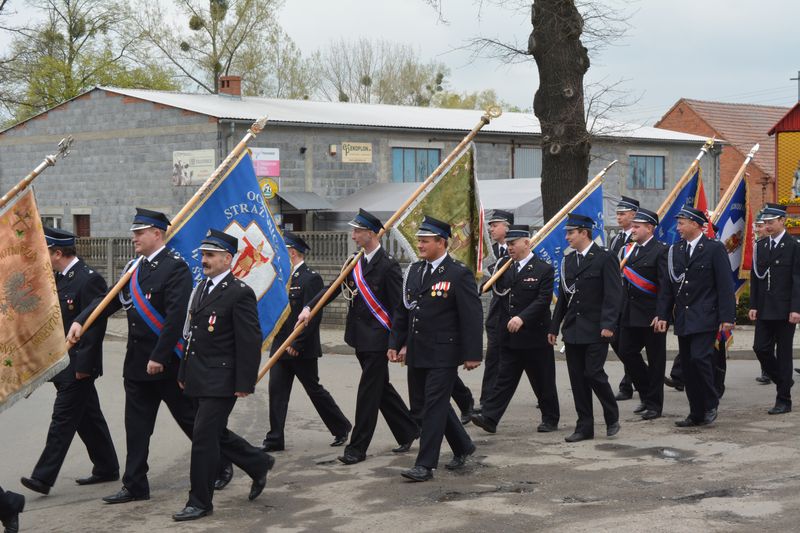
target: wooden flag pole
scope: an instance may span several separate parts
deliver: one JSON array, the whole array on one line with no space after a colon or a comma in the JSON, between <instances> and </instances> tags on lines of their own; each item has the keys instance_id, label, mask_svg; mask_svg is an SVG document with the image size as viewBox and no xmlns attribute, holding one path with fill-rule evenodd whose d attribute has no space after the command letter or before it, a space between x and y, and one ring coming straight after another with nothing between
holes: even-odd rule
<instances>
[{"instance_id":1,"label":"wooden flag pole","mask_svg":"<svg viewBox=\"0 0 800 533\"><path fill-rule=\"evenodd\" d=\"M178 213L173 217L171 227L173 229L179 226L196 205L206 198L218 182L226 173L247 147L247 143L258 135L263 129L267 121L267 117L262 117L252 124L248 131L242 139ZM83 324L82 333L86 331L94 322L113 299L124 287L128 282L133 272L143 258L140 256L109 291ZM166 241L175 233L171 230L167 232ZM67 350L73 345L67 340Z\"/></svg>"},{"instance_id":2,"label":"wooden flag pole","mask_svg":"<svg viewBox=\"0 0 800 533\"><path fill-rule=\"evenodd\" d=\"M723 195L716 206L724 205L728 202L743 178L747 167L752 159L753 159L761 146L757 144L752 147L750 151ZM717 224L722 214L721 210L717 208L714 213L712 223Z\"/></svg>"},{"instance_id":3,"label":"wooden flag pole","mask_svg":"<svg viewBox=\"0 0 800 533\"><path fill-rule=\"evenodd\" d=\"M70 148L73 142L73 136L67 136L58 143L58 150L56 154L46 156L44 160L30 173L13 187L4 195L0 199L0 210L4 207L15 197L29 186L35 178L39 176L47 167L54 166L58 159L66 157L70 152Z\"/></svg>"},{"instance_id":4,"label":"wooden flag pole","mask_svg":"<svg viewBox=\"0 0 800 533\"><path fill-rule=\"evenodd\" d=\"M502 112L499 107L492 106L481 116L480 120L473 128L451 152L417 188L414 192L396 211L385 223L383 228L377 233L378 240L391 228L407 209L424 191L463 151L485 125L489 124L492 119L500 116ZM349 261L338 276L310 311L309 320L313 318L324 306L350 273L365 252L362 247ZM261 380L278 361L285 351L300 334L306 326L306 322L299 322L291 333L260 370L257 381Z\"/></svg>"},{"instance_id":5,"label":"wooden flag pole","mask_svg":"<svg viewBox=\"0 0 800 533\"><path fill-rule=\"evenodd\" d=\"M544 239L560 222L563 217L578 205L601 183L609 169L619 161L615 160L610 163L581 189L581 191L561 208L532 238L530 244L530 249L534 250ZM482 292L487 292L509 267L513 261L507 261L484 283Z\"/></svg>"}]
</instances>

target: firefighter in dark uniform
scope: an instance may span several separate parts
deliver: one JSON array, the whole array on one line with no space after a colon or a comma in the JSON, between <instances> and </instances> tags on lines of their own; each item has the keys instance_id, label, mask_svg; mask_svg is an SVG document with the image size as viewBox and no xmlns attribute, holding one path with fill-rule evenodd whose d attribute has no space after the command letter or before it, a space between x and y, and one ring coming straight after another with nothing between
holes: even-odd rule
<instances>
[{"instance_id":1,"label":"firefighter in dark uniform","mask_svg":"<svg viewBox=\"0 0 800 533\"><path fill-rule=\"evenodd\" d=\"M669 321L674 323L674 330L678 338L681 365L690 412L686 419L675 422L678 427L701 426L711 424L716 420L719 401L714 374L714 344L720 331L728 332L732 329L735 318L735 297L729 259L723 243L708 239L702 232L703 225L708 222L704 213L690 206L684 206L678 214L677 230L683 239L670 247L667 264L670 280L664 298L659 298L656 331L666 332Z\"/></svg>"},{"instance_id":2,"label":"firefighter in dark uniform","mask_svg":"<svg viewBox=\"0 0 800 533\"><path fill-rule=\"evenodd\" d=\"M418 253L421 260L409 266L404 283L403 300L395 315L386 356L393 362L405 362L408 367L408 381L411 410L421 427L420 448L414 467L400 474L411 481L426 481L432 479L432 471L437 467L442 439L446 437L455 456L445 467L457 470L465 465L467 457L476 450L449 402L460 365L470 371L480 365L482 357L482 309L474 276L468 268L448 255L447 246L451 233L450 224L425 216L416 234Z\"/></svg>"},{"instance_id":3,"label":"firefighter in dark uniform","mask_svg":"<svg viewBox=\"0 0 800 533\"><path fill-rule=\"evenodd\" d=\"M346 443L352 426L328 391L319 383L318 360L322 355L319 330L323 312L319 312L291 345L287 348L287 352L269 372L269 405L270 427L263 444L264 451L279 451L284 449L284 430L291 391L295 377L299 380L324 423L334 437L331 446L341 446ZM290 313L274 338L271 351L275 352L292 332L302 308L324 287L322 277L305 263L304 258L310 249L303 239L289 231L283 234L293 269L289 294Z\"/></svg>"},{"instance_id":4,"label":"firefighter in dark uniform","mask_svg":"<svg viewBox=\"0 0 800 533\"><path fill-rule=\"evenodd\" d=\"M500 299L493 290L485 321L485 327L487 338L487 345L483 371L483 375L479 402L481 411L486 400L493 392L499 369L500 349L498 341L498 320ZM492 240L492 250L498 261L487 268L490 277L495 271L496 266L502 258L508 256L508 246L506 240L508 229L513 223L513 214L507 211L496 209L489 216L487 222Z\"/></svg>"},{"instance_id":5,"label":"firefighter in dark uniform","mask_svg":"<svg viewBox=\"0 0 800 533\"><path fill-rule=\"evenodd\" d=\"M555 345L560 328L563 336L570 382L578 419L574 433L565 438L566 442L575 442L594 438L594 422L592 402L592 391L596 395L602 407L609 437L617 434L620 428L618 407L606 373L603 368L608 352L608 345L618 326L622 296L622 290L619 267L616 256L593 242L592 237L593 220L589 217L569 212L565 226L567 242L575 251L563 258L561 264L559 297L555 308L548 339L551 345Z\"/></svg>"},{"instance_id":6,"label":"firefighter in dark uniform","mask_svg":"<svg viewBox=\"0 0 800 533\"><path fill-rule=\"evenodd\" d=\"M793 360L792 345L796 327L800 319L800 244L785 231L786 207L779 204L767 203L762 212L767 235L756 244L753 255L750 286L750 303L749 318L755 322L754 351L770 380L776 384L777 393L775 405L768 410L768 414L783 414L791 411L791 388L793 384Z\"/></svg>"},{"instance_id":7,"label":"firefighter in dark uniform","mask_svg":"<svg viewBox=\"0 0 800 533\"><path fill-rule=\"evenodd\" d=\"M619 258L622 248L632 241L632 224L633 218L639 207L639 201L630 197L622 196L616 207L616 219L621 231L614 236L610 243L608 250ZM616 400L621 401L630 400L633 396L634 384L630 376L626 371L618 386L618 391L615 397ZM612 338L610 343L614 352L621 360L619 346L619 328L616 329L617 334Z\"/></svg>"},{"instance_id":8,"label":"firefighter in dark uniform","mask_svg":"<svg viewBox=\"0 0 800 533\"><path fill-rule=\"evenodd\" d=\"M79 485L84 485L119 480L119 464L109 429L101 409L94 381L102 374L102 345L107 323L103 318L78 343L69 350L69 366L55 376L52 380L56 388L56 395L51 422L44 449L30 477L21 479L22 484L33 491L46 494L54 484L76 432L85 445L93 466L91 475L76 480ZM65 333L75 318L99 296L105 294L107 287L104 278L76 256L75 236L67 231L45 227L44 232L54 271Z\"/></svg>"},{"instance_id":9,"label":"firefighter in dark uniform","mask_svg":"<svg viewBox=\"0 0 800 533\"><path fill-rule=\"evenodd\" d=\"M668 246L654 238L653 232L659 221L657 213L640 207L633 220L631 232L632 242L622 248L623 299L619 333L619 355L625 365L626 375L630 375L643 401L635 411L645 420L657 419L662 414L664 395L663 377L666 365L666 332L655 332L655 318L657 314L657 299L669 286L669 276L667 270L667 258ZM640 351L644 348L647 355L647 364Z\"/></svg>"},{"instance_id":10,"label":"firefighter in dark uniform","mask_svg":"<svg viewBox=\"0 0 800 533\"><path fill-rule=\"evenodd\" d=\"M238 249L238 238L211 228L201 243L203 273L207 277L197 285L190 299L184 327L184 337L187 341L186 353L181 361L178 380L186 396L192 398L197 408L193 424L190 477L191 488L185 508L172 516L175 521L194 520L211 514L214 488L221 453L253 478L248 498L252 501L260 495L266 485L268 471L274 466L274 458L227 429L228 418L237 400L254 392L261 356L262 334L258 318L257 301L253 289L233 275L230 270L232 260Z\"/></svg>"},{"instance_id":11,"label":"firefighter in dark uniform","mask_svg":"<svg viewBox=\"0 0 800 533\"><path fill-rule=\"evenodd\" d=\"M560 415L556 384L554 351L547 338L550 325L550 306L553 292L554 270L552 266L538 258L530 249L530 235L528 226L511 225L506 236L510 257L498 261L498 268L508 261L513 261L492 289L499 300L498 332L501 351L498 377L494 389L488 396L481 413L473 416L473 423L493 434L519 384L522 374L526 373L542 413L542 420L537 429L538 432L549 432L557 430Z\"/></svg>"},{"instance_id":12,"label":"firefighter in dark uniform","mask_svg":"<svg viewBox=\"0 0 800 533\"><path fill-rule=\"evenodd\" d=\"M195 412L191 401L182 394L177 382L177 374L182 353L182 329L189 297L192 290L192 276L185 261L165 246L166 231L171 222L163 213L137 207L131 228L135 252L144 257L125 288L101 313L100 318L107 318L123 307L127 310L128 339L123 371L125 393L126 465L122 481L123 487L115 494L103 498L107 503L114 504L149 499L150 493L147 476L149 446L160 404L163 400L183 432L191 439ZM85 309L74 321L68 334L68 341L78 342L82 332L82 325L100 301L98 297L94 303Z\"/></svg>"},{"instance_id":13,"label":"firefighter in dark uniform","mask_svg":"<svg viewBox=\"0 0 800 533\"><path fill-rule=\"evenodd\" d=\"M335 295L342 293L349 302L345 333L345 343L354 348L362 371L357 391L355 422L349 443L339 461L345 464L354 464L364 460L376 427L380 411L399 446L391 450L396 453L407 452L419 434L419 429L404 401L390 383L386 349L395 311L401 305L402 283L402 273L398 262L382 248L376 234L384 227L377 217L362 209L349 224L352 228L351 237L358 247L365 249L365 254ZM310 311L325 291L321 290L315 298L307 304L297 320L307 322ZM362 289L368 289L369 294L365 296Z\"/></svg>"},{"instance_id":14,"label":"firefighter in dark uniform","mask_svg":"<svg viewBox=\"0 0 800 533\"><path fill-rule=\"evenodd\" d=\"M0 486L0 522L4 527L5 533L18 533L19 529L19 514L23 512L25 504L25 496L11 491L4 491Z\"/></svg>"}]
</instances>

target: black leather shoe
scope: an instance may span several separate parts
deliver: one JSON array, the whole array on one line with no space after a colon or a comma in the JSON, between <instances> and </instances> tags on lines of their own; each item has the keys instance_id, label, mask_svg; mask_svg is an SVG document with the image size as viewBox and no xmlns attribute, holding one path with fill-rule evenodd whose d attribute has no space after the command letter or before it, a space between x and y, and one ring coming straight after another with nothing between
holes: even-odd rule
<instances>
[{"instance_id":1,"label":"black leather shoe","mask_svg":"<svg viewBox=\"0 0 800 533\"><path fill-rule=\"evenodd\" d=\"M127 488L123 486L121 490L116 493L116 494L101 498L107 503L112 504L127 503L133 501L145 500L149 500L150 498L149 494L142 496L136 496L131 493Z\"/></svg>"},{"instance_id":2,"label":"black leather shoe","mask_svg":"<svg viewBox=\"0 0 800 533\"><path fill-rule=\"evenodd\" d=\"M699 425L703 426L712 424L717 418L718 412L717 414L717 409L712 409L705 412L704 417L702 421Z\"/></svg>"},{"instance_id":3,"label":"black leather shoe","mask_svg":"<svg viewBox=\"0 0 800 533\"><path fill-rule=\"evenodd\" d=\"M85 478L79 478L75 480L78 485L90 485L109 482L115 481L119 481L119 473L113 475L101 476L95 475L93 474Z\"/></svg>"},{"instance_id":4,"label":"black leather shoe","mask_svg":"<svg viewBox=\"0 0 800 533\"><path fill-rule=\"evenodd\" d=\"M366 455L360 455L350 452L345 451L344 455L338 457L338 460L344 464L349 465L356 464L362 462L366 459Z\"/></svg>"},{"instance_id":5,"label":"black leather shoe","mask_svg":"<svg viewBox=\"0 0 800 533\"><path fill-rule=\"evenodd\" d=\"M405 443L401 444L397 447L393 448L391 451L398 454L401 453L405 453L409 451L413 443L413 439L412 441Z\"/></svg>"},{"instance_id":6,"label":"black leather shoe","mask_svg":"<svg viewBox=\"0 0 800 533\"><path fill-rule=\"evenodd\" d=\"M275 463L275 459L271 456L269 454L265 454L267 459L267 471L263 475L263 476L257 479L253 479L249 493L248 498L251 501L255 500L263 491L266 486L267 482L267 475L269 471L273 468Z\"/></svg>"},{"instance_id":7,"label":"black leather shoe","mask_svg":"<svg viewBox=\"0 0 800 533\"><path fill-rule=\"evenodd\" d=\"M571 443L577 442L585 440L589 440L593 439L593 435L587 435L583 433L577 431L565 438L565 441Z\"/></svg>"},{"instance_id":8,"label":"black leather shoe","mask_svg":"<svg viewBox=\"0 0 800 533\"><path fill-rule=\"evenodd\" d=\"M22 485L31 490L45 495L49 494L50 489L51 487L41 481L31 477L31 478L22 477L20 481Z\"/></svg>"},{"instance_id":9,"label":"black leather shoe","mask_svg":"<svg viewBox=\"0 0 800 533\"><path fill-rule=\"evenodd\" d=\"M449 470L456 470L461 468L465 466L467 458L473 454L476 450L474 443L470 450L460 455L454 455L451 461L446 464L445 468Z\"/></svg>"},{"instance_id":10,"label":"black leather shoe","mask_svg":"<svg viewBox=\"0 0 800 533\"><path fill-rule=\"evenodd\" d=\"M214 490L218 491L223 489L229 484L233 477L233 465L229 462L227 460L214 484Z\"/></svg>"},{"instance_id":11,"label":"black leather shoe","mask_svg":"<svg viewBox=\"0 0 800 533\"><path fill-rule=\"evenodd\" d=\"M348 429L348 432L343 435L339 436L336 436L334 440L330 445L332 447L339 447L347 443L349 436L350 431Z\"/></svg>"},{"instance_id":12,"label":"black leather shoe","mask_svg":"<svg viewBox=\"0 0 800 533\"><path fill-rule=\"evenodd\" d=\"M762 372L762 374L755 378L756 381L761 384L770 384L771 380L766 374Z\"/></svg>"},{"instance_id":13,"label":"black leather shoe","mask_svg":"<svg viewBox=\"0 0 800 533\"><path fill-rule=\"evenodd\" d=\"M637 407L634 409L633 413L635 414L639 414L648 409L644 403L639 403Z\"/></svg>"},{"instance_id":14,"label":"black leather shoe","mask_svg":"<svg viewBox=\"0 0 800 533\"><path fill-rule=\"evenodd\" d=\"M467 409L461 411L460 420L463 426L469 423L474 412L474 400L470 400L470 403Z\"/></svg>"},{"instance_id":15,"label":"black leather shoe","mask_svg":"<svg viewBox=\"0 0 800 533\"><path fill-rule=\"evenodd\" d=\"M269 452L284 451L284 444L279 444L274 442L266 441L262 443L261 451L265 452Z\"/></svg>"},{"instance_id":16,"label":"black leather shoe","mask_svg":"<svg viewBox=\"0 0 800 533\"><path fill-rule=\"evenodd\" d=\"M408 470L401 472L401 476L412 481L418 482L422 482L427 481L433 478L432 470L423 466L416 465L412 468Z\"/></svg>"},{"instance_id":17,"label":"black leather shoe","mask_svg":"<svg viewBox=\"0 0 800 533\"><path fill-rule=\"evenodd\" d=\"M678 391L683 391L685 387L683 383L670 377L671 376L664 376L664 384Z\"/></svg>"},{"instance_id":18,"label":"black leather shoe","mask_svg":"<svg viewBox=\"0 0 800 533\"><path fill-rule=\"evenodd\" d=\"M473 414L471 418L473 424L479 427L485 431L493 434L496 433L496 424L492 423L481 414Z\"/></svg>"},{"instance_id":19,"label":"black leather shoe","mask_svg":"<svg viewBox=\"0 0 800 533\"><path fill-rule=\"evenodd\" d=\"M23 495L9 491L6 491L6 499L11 501L4 501L6 514L2 521L5 533L18 533L19 529L19 515L24 509L25 503L25 499Z\"/></svg>"},{"instance_id":20,"label":"black leather shoe","mask_svg":"<svg viewBox=\"0 0 800 533\"><path fill-rule=\"evenodd\" d=\"M616 395L615 394L615 399L618 401L624 401L632 399L633 395L632 392L630 393L622 391L618 391Z\"/></svg>"},{"instance_id":21,"label":"black leather shoe","mask_svg":"<svg viewBox=\"0 0 800 533\"><path fill-rule=\"evenodd\" d=\"M179 512L172 515L173 521L189 521L198 519L212 514L213 512L211 510L207 510L191 506L187 506Z\"/></svg>"},{"instance_id":22,"label":"black leather shoe","mask_svg":"<svg viewBox=\"0 0 800 533\"><path fill-rule=\"evenodd\" d=\"M650 409L648 409L640 413L640 416L645 420L650 420L655 419L661 417L661 413L657 411Z\"/></svg>"},{"instance_id":23,"label":"black leather shoe","mask_svg":"<svg viewBox=\"0 0 800 533\"><path fill-rule=\"evenodd\" d=\"M787 403L783 402L776 402L775 406L768 410L768 414L773 415L779 414L783 414L791 412L791 405Z\"/></svg>"},{"instance_id":24,"label":"black leather shoe","mask_svg":"<svg viewBox=\"0 0 800 533\"><path fill-rule=\"evenodd\" d=\"M608 425L607 428L607 435L608 437L612 437L616 435L619 431L620 430L620 426L619 422L615 422L613 423Z\"/></svg>"},{"instance_id":25,"label":"black leather shoe","mask_svg":"<svg viewBox=\"0 0 800 533\"><path fill-rule=\"evenodd\" d=\"M692 427L700 425L691 415L687 416L684 420L680 420L675 422L675 426L680 427Z\"/></svg>"},{"instance_id":26,"label":"black leather shoe","mask_svg":"<svg viewBox=\"0 0 800 533\"><path fill-rule=\"evenodd\" d=\"M18 533L19 529L19 513L15 513L10 517L2 521L2 525L4 526L4 533Z\"/></svg>"},{"instance_id":27,"label":"black leather shoe","mask_svg":"<svg viewBox=\"0 0 800 533\"><path fill-rule=\"evenodd\" d=\"M558 428L557 424L553 424L545 422L543 422L537 426L537 432L544 433L550 432L554 432L558 430Z\"/></svg>"}]
</instances>

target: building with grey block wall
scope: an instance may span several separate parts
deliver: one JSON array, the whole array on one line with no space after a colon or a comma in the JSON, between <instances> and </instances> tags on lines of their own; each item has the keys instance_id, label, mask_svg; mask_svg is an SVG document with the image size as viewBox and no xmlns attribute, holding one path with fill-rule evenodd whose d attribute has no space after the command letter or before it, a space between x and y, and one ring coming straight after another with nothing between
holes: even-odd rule
<instances>
[{"instance_id":1,"label":"building with grey block wall","mask_svg":"<svg viewBox=\"0 0 800 533\"><path fill-rule=\"evenodd\" d=\"M98 87L31 119L0 132L0 188L7 190L37 165L66 134L76 138L71 155L46 172L34 182L41 215L58 218L65 229L73 230L78 216L89 224L91 237L127 236L134 206L149 207L174 215L200 186L172 186L173 151L213 150L218 164L245 133L250 124L262 114L271 117L266 128L249 146L280 149L280 176L276 178L281 192L310 192L331 203L372 184L393 181L393 149L437 150L443 159L479 119L481 111L454 110L330 102L293 101L219 95L195 95L154 91ZM609 172L605 184L607 221L613 214L613 198L623 194L640 198L645 207L657 208L702 146L702 137L652 128L632 127L626 132L593 139L590 175L598 173L611 159L621 162ZM536 151L541 141L537 120L530 114L507 113L486 126L476 138L476 167L479 179L506 179L536 172ZM628 190L629 158L636 155L663 157L663 188L655 190ZM342 223L275 199L269 203L274 213L293 217L296 231L339 229ZM716 157L708 156L702 164L707 193L712 206L718 195L718 167ZM343 162L341 143L370 143L371 163Z\"/></svg>"}]
</instances>

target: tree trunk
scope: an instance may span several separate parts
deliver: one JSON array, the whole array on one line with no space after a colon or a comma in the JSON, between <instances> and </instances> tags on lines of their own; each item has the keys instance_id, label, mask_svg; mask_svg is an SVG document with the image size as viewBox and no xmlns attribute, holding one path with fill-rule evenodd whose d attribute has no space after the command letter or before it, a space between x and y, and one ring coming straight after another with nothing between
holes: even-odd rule
<instances>
[{"instance_id":1,"label":"tree trunk","mask_svg":"<svg viewBox=\"0 0 800 533\"><path fill-rule=\"evenodd\" d=\"M533 30L529 40L529 51L536 60L539 76L539 86L534 98L534 112L540 123L542 134L542 196L544 220L548 220L587 183L590 145L584 112L584 95L583 78L590 65L587 50L580 41L584 21L572 0L534 0L532 8L532 20Z\"/></svg>"}]
</instances>

